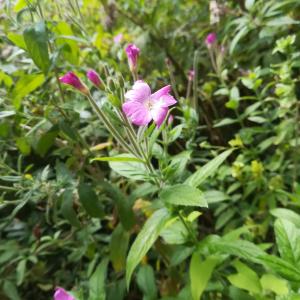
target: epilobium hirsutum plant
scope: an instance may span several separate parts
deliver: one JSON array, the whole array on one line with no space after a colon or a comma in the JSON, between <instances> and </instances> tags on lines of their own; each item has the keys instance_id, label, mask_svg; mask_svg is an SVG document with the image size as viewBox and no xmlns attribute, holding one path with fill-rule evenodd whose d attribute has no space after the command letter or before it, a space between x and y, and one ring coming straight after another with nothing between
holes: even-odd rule
<instances>
[{"instance_id":1,"label":"epilobium hirsutum plant","mask_svg":"<svg viewBox=\"0 0 300 300\"><path fill-rule=\"evenodd\" d=\"M121 175L131 179L143 180L155 186L155 194L160 208L155 211L147 221L130 249L127 260L126 277L128 287L134 269L142 259L160 234L168 241L168 239L164 234L164 230L171 230L171 224L179 224L183 235L183 239L196 245L198 239L193 224L200 214L196 211L192 212L190 207L207 207L207 203L202 193L197 187L205 178L211 175L230 154L232 150L226 151L209 163L205 172L201 170L188 177L183 175L185 171L185 167L190 157L190 152L184 151L176 157L172 158L168 153L168 142L176 140L179 134L175 132L171 134L170 128L173 123L173 115L168 116L169 108L178 102L171 94L170 84L153 93L147 83L141 80L136 80L138 76L137 69L139 50L135 45L131 44L126 48L130 70L135 80L133 87L121 96L121 107L115 104L113 108L116 116L123 125L124 129L124 135L114 126L109 117L98 105L89 91L84 93L95 111L108 130L120 145L125 152L120 156L93 159L110 161L111 168ZM94 70L87 71L87 76L94 86L109 91L109 87L105 85ZM71 80L62 80L62 82L72 85L76 89L82 91L82 86L84 86L78 78ZM157 156L159 170L155 169L152 163L154 148L161 148L162 153ZM193 80L195 71L191 70L189 74L189 82ZM138 126L138 132L132 125ZM134 169L130 174L128 168ZM153 121L154 125L147 127ZM175 130L182 130L181 126Z\"/></svg>"}]
</instances>

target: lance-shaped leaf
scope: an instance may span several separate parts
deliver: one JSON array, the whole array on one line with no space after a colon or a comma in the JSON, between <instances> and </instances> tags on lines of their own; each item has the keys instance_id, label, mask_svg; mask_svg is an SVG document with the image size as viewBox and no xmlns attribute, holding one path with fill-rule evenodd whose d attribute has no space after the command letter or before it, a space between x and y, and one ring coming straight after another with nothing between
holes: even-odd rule
<instances>
[{"instance_id":1,"label":"lance-shaped leaf","mask_svg":"<svg viewBox=\"0 0 300 300\"><path fill-rule=\"evenodd\" d=\"M232 152L233 150L234 149L230 149L228 150L223 152L219 155L210 161L194 173L189 177L187 179L184 183L194 187L197 187L202 183L209 177L213 175L218 169L220 166Z\"/></svg>"},{"instance_id":2,"label":"lance-shaped leaf","mask_svg":"<svg viewBox=\"0 0 300 300\"><path fill-rule=\"evenodd\" d=\"M146 222L143 227L141 231L136 238L130 250L127 258L126 271L126 277L127 287L129 287L131 277L134 270L139 263L146 254L151 247L170 218L170 215L167 209L163 208L156 211Z\"/></svg>"},{"instance_id":3,"label":"lance-shaped leaf","mask_svg":"<svg viewBox=\"0 0 300 300\"><path fill-rule=\"evenodd\" d=\"M32 59L38 68L40 68L46 74L50 66L50 62L48 48L48 38L46 29L45 22L41 21L28 28L26 28L23 34L28 54Z\"/></svg>"}]
</instances>

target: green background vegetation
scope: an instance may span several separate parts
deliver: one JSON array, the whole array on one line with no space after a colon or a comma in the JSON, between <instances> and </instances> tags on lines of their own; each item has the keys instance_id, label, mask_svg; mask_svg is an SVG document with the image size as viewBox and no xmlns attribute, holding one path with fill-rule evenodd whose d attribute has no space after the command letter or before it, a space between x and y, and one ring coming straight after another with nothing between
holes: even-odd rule
<instances>
[{"instance_id":1,"label":"green background vegetation","mask_svg":"<svg viewBox=\"0 0 300 300\"><path fill-rule=\"evenodd\" d=\"M163 299L168 300L226 299L241 300L262 299L297 300L300 287L300 158L299 143L300 5L298 0L256 0L237 1L179 0L57 1L20 0L0 2L0 293L0 299L51 299L55 286L62 286L81 300ZM133 42L140 47L139 75L155 90L171 82L178 105L172 111L174 122L160 131L152 126L144 133L151 147L151 161L163 185L160 189L144 171L144 165L137 161L90 161L96 157L109 157L124 153L98 119L83 96L60 84L58 77L73 70L86 82L85 71L93 67L109 87L109 91L96 91L90 85L94 98L122 134L123 129L113 111L124 91L130 89L132 82L124 47ZM217 41L211 50L206 47L205 38L209 32L217 32ZM189 82L187 75L190 68L196 72L193 82ZM113 39L120 32L124 35L121 43L115 43ZM218 3L217 10L212 11L212 3Z\"/></svg>"}]
</instances>

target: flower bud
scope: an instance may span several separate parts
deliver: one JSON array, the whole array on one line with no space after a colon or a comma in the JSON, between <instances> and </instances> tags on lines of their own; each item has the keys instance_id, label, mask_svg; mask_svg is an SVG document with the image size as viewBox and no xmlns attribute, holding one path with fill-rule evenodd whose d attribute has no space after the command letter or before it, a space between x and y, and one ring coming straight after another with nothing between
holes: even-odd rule
<instances>
[{"instance_id":1,"label":"flower bud","mask_svg":"<svg viewBox=\"0 0 300 300\"><path fill-rule=\"evenodd\" d=\"M168 126L169 126L173 123L174 119L174 116L171 114L170 114L167 121Z\"/></svg>"},{"instance_id":2,"label":"flower bud","mask_svg":"<svg viewBox=\"0 0 300 300\"><path fill-rule=\"evenodd\" d=\"M195 74L195 72L192 68L190 71L189 69L188 75L188 79L189 81L193 81Z\"/></svg>"},{"instance_id":3,"label":"flower bud","mask_svg":"<svg viewBox=\"0 0 300 300\"><path fill-rule=\"evenodd\" d=\"M85 83L84 85L76 74L72 72L68 72L68 73L58 79L63 83L69 85L78 90L82 93L86 95L90 92L89 91L87 87L86 88Z\"/></svg>"},{"instance_id":4,"label":"flower bud","mask_svg":"<svg viewBox=\"0 0 300 300\"><path fill-rule=\"evenodd\" d=\"M129 44L125 50L128 58L129 67L132 72L135 72L137 68L137 62L140 50L137 46L133 44Z\"/></svg>"},{"instance_id":5,"label":"flower bud","mask_svg":"<svg viewBox=\"0 0 300 300\"><path fill-rule=\"evenodd\" d=\"M98 88L100 88L102 86L102 82L99 75L98 74L95 70L91 69L89 70L88 70L86 74L89 80L92 84Z\"/></svg>"},{"instance_id":6,"label":"flower bud","mask_svg":"<svg viewBox=\"0 0 300 300\"><path fill-rule=\"evenodd\" d=\"M212 32L213 33L209 33L206 38L205 41L207 47L210 47L216 42L217 38L216 33Z\"/></svg>"}]
</instances>

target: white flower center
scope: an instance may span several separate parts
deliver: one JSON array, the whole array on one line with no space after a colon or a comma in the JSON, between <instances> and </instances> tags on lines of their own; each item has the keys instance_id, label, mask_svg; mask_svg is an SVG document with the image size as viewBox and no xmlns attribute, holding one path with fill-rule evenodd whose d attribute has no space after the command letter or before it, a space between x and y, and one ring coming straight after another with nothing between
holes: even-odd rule
<instances>
[{"instance_id":1,"label":"white flower center","mask_svg":"<svg viewBox=\"0 0 300 300\"><path fill-rule=\"evenodd\" d=\"M151 110L153 106L153 104L150 99L149 97L144 103L145 107L149 110Z\"/></svg>"}]
</instances>

